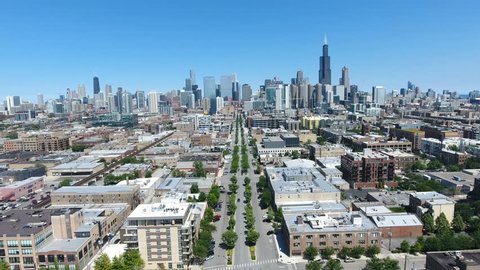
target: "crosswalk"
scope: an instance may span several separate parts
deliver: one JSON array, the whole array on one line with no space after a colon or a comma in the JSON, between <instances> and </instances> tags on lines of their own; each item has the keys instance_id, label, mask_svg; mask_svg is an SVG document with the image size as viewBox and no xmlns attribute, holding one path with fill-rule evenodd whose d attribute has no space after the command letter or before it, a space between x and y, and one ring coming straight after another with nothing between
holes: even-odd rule
<instances>
[{"instance_id":1,"label":"crosswalk","mask_svg":"<svg viewBox=\"0 0 480 270\"><path fill-rule=\"evenodd\" d=\"M259 266L264 265L273 264L277 263L277 259L271 259L267 260L259 261L254 261L246 263L236 265L228 266L217 266L205 267L201 269L210 270L222 270L241 269L248 269L251 267Z\"/></svg>"}]
</instances>

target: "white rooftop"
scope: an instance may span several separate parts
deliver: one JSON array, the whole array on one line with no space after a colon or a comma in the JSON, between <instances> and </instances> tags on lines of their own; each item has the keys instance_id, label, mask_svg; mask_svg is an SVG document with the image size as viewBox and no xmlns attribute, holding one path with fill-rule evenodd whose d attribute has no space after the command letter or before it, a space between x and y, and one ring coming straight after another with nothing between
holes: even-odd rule
<instances>
[{"instance_id":1,"label":"white rooftop","mask_svg":"<svg viewBox=\"0 0 480 270\"><path fill-rule=\"evenodd\" d=\"M414 214L393 214L389 215L376 215L372 216L372 219L377 226L377 227L381 228L382 227L392 227L415 226L421 226L423 225L416 215Z\"/></svg>"}]
</instances>

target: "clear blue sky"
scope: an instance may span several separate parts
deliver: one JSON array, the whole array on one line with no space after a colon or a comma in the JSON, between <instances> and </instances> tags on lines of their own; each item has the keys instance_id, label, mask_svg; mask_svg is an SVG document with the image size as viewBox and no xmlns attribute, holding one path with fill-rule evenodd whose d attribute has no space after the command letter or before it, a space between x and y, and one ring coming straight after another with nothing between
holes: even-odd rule
<instances>
[{"instance_id":1,"label":"clear blue sky","mask_svg":"<svg viewBox=\"0 0 480 270\"><path fill-rule=\"evenodd\" d=\"M166 1L103 1L28 0L22 1L3 1L0 6L0 98L7 95L20 95L33 99L37 92L43 92L48 97L64 93L67 87L76 89L77 85L84 83L91 95L93 75L99 76L102 90L107 82L115 88L121 86L130 91L139 89L163 91L182 88L190 67L197 71L197 81L203 89L202 77L208 75L218 76L236 72L241 83L248 83L257 88L265 79L277 76L287 82L300 69L315 83L318 79L318 60L325 33L328 37L332 66L332 81L337 82L343 64L350 68L352 83L358 84L362 90L368 90L373 85L383 85L389 89L405 87L409 79L423 89L432 88L436 90L449 89L465 93L470 90L480 88L480 74L478 66L480 62L480 1L415 0L329 1L261 1L257 0L237 1Z\"/></svg>"}]
</instances>

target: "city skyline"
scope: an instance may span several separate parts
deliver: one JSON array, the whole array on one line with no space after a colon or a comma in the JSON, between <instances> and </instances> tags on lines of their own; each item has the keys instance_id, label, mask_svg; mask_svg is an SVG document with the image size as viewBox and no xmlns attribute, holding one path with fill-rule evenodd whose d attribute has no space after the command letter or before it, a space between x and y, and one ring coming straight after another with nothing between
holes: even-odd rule
<instances>
[{"instance_id":1,"label":"city skyline","mask_svg":"<svg viewBox=\"0 0 480 270\"><path fill-rule=\"evenodd\" d=\"M408 81L414 81L424 92L429 88L439 91L446 89L463 93L477 89L480 83L475 75L475 65L480 57L475 44L478 22L474 12L480 4L474 1L464 1L462 7L449 5L446 1L404 1L400 3L383 2L357 3L348 0L343 4L303 3L304 13L291 15L289 20L270 22L278 14L288 14L290 1L275 4L247 2L235 8L242 20L226 20L222 11L233 7L229 5L220 6L217 1L201 5L192 3L182 10L183 3L155 3L136 5L121 2L114 10L120 17L131 16L140 20L129 19L124 22L118 19L106 20L104 13L110 6L102 2L92 11L88 2L74 4L72 8L60 2L56 5L44 6L38 3L29 6L25 3L8 3L0 12L1 22L8 27L0 29L0 35L9 38L0 54L4 66L0 65L0 91L5 95L18 95L34 101L36 93L43 93L47 99L84 84L89 95L93 93L91 80L95 76L99 76L101 91L107 83L131 92L156 90L160 92L182 88L189 69L197 70L199 80L212 74L218 81L222 74L237 73L240 83L249 83L254 91L268 78L278 77L286 82L302 69L311 82L317 81L318 60L321 55L324 36L328 35L332 85L339 80L343 66L349 67L351 84L359 85L359 90L367 91L376 85L383 85L387 90L404 88ZM283 42L270 42L265 33L270 30L283 35L296 29L302 38L279 39ZM319 21L311 16L323 8L329 12L322 13L322 21L331 22L312 28ZM163 10L184 12L185 22L175 19L175 13L162 12L160 17L153 14ZM46 18L49 10L58 14L58 18ZM336 19L339 15L348 16L349 20ZM252 23L247 21L258 17L263 18ZM32 29L31 24L36 21L42 21ZM199 14L204 14L204 20L199 20ZM346 4L353 11L344 10ZM450 18L446 23L445 16Z\"/></svg>"}]
</instances>

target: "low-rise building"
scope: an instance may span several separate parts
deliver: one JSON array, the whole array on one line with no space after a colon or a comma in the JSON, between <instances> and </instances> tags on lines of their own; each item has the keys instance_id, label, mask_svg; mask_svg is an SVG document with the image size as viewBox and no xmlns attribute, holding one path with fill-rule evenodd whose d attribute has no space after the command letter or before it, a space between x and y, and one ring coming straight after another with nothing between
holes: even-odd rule
<instances>
[{"instance_id":1,"label":"low-rise building","mask_svg":"<svg viewBox=\"0 0 480 270\"><path fill-rule=\"evenodd\" d=\"M426 255L426 269L431 270L455 270L459 269L464 270L474 270L480 268L480 250L465 250L459 251L455 251L449 251L427 252Z\"/></svg>"},{"instance_id":2,"label":"low-rise building","mask_svg":"<svg viewBox=\"0 0 480 270\"><path fill-rule=\"evenodd\" d=\"M410 194L410 202L409 206L411 211L416 213L421 218L424 213L429 212L433 215L434 221L442 213L444 213L449 223L451 223L454 217L455 202L448 197L442 194L435 192L414 192Z\"/></svg>"},{"instance_id":3,"label":"low-rise building","mask_svg":"<svg viewBox=\"0 0 480 270\"><path fill-rule=\"evenodd\" d=\"M309 158L312 159L318 158L333 157L339 157L346 154L346 152L344 148L336 145L321 145L314 143L309 145Z\"/></svg>"},{"instance_id":4,"label":"low-rise building","mask_svg":"<svg viewBox=\"0 0 480 270\"><path fill-rule=\"evenodd\" d=\"M77 159L70 162L61 164L51 168L47 172L48 176L54 176L69 177L73 178L78 177L85 177L95 173L103 169L105 164L99 162L97 158L90 157L84 156L86 157L81 157Z\"/></svg>"},{"instance_id":5,"label":"low-rise building","mask_svg":"<svg viewBox=\"0 0 480 270\"><path fill-rule=\"evenodd\" d=\"M23 197L28 195L28 194L40 189L44 186L44 177L32 177L22 181L13 182L12 184L0 188L0 200L4 201L8 200L9 201L15 201Z\"/></svg>"},{"instance_id":6,"label":"low-rise building","mask_svg":"<svg viewBox=\"0 0 480 270\"><path fill-rule=\"evenodd\" d=\"M189 173L194 171L194 162L197 161L202 162L204 169L209 173L216 175L222 166L223 164L223 157L222 153L197 153L193 154L187 154L180 156L179 160L178 160L176 169Z\"/></svg>"},{"instance_id":7,"label":"low-rise building","mask_svg":"<svg viewBox=\"0 0 480 270\"><path fill-rule=\"evenodd\" d=\"M127 248L138 249L142 258L144 261L146 270L163 268L168 269L188 269L188 265L193 257L193 244L198 237L200 221L203 217L206 207L206 203L158 203L156 204L141 204L130 214L125 225L121 231L122 242L127 244Z\"/></svg>"},{"instance_id":8,"label":"low-rise building","mask_svg":"<svg viewBox=\"0 0 480 270\"><path fill-rule=\"evenodd\" d=\"M4 213L0 222L0 257L10 264L11 269L36 269L35 259L37 254L37 250L42 247L52 239L52 229L50 217L52 210L48 209L34 210L21 210L15 209Z\"/></svg>"},{"instance_id":9,"label":"low-rise building","mask_svg":"<svg viewBox=\"0 0 480 270\"><path fill-rule=\"evenodd\" d=\"M389 159L394 160L395 168L395 170L402 171L408 167L409 166L415 163L416 159L416 157L414 154L398 150L394 150L388 149L390 150L383 150L378 152L381 153L389 157Z\"/></svg>"},{"instance_id":10,"label":"low-rise building","mask_svg":"<svg viewBox=\"0 0 480 270\"><path fill-rule=\"evenodd\" d=\"M284 228L288 249L289 256L301 256L308 246L313 246L321 250L331 247L339 251L342 247L351 247L358 246L367 247L373 245L380 245L381 241L381 233L372 221L360 212L329 212L324 214L290 213L284 213Z\"/></svg>"},{"instance_id":11,"label":"low-rise building","mask_svg":"<svg viewBox=\"0 0 480 270\"><path fill-rule=\"evenodd\" d=\"M329 182L325 178L316 168L280 168L266 167L266 176L273 194L275 205L278 207L286 205L300 205L311 204L318 201L340 202L341 199L339 190Z\"/></svg>"},{"instance_id":12,"label":"low-rise building","mask_svg":"<svg viewBox=\"0 0 480 270\"><path fill-rule=\"evenodd\" d=\"M59 188L51 193L51 201L52 205L86 204L97 204L120 203L128 203L132 211L140 202L140 187L136 185L134 186L67 186Z\"/></svg>"}]
</instances>

